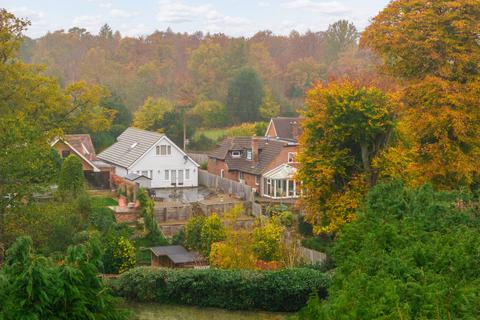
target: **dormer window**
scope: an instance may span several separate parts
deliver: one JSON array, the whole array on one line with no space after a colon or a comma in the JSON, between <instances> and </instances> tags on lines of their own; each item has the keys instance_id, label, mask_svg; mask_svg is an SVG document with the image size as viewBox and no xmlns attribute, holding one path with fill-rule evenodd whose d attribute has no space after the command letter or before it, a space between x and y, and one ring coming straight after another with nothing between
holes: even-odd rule
<instances>
[{"instance_id":1,"label":"dormer window","mask_svg":"<svg viewBox=\"0 0 480 320\"><path fill-rule=\"evenodd\" d=\"M248 149L246 153L246 156L248 160L252 160L252 150Z\"/></svg>"},{"instance_id":2,"label":"dormer window","mask_svg":"<svg viewBox=\"0 0 480 320\"><path fill-rule=\"evenodd\" d=\"M241 156L241 151L232 151L231 154L232 158L240 158Z\"/></svg>"},{"instance_id":3,"label":"dormer window","mask_svg":"<svg viewBox=\"0 0 480 320\"><path fill-rule=\"evenodd\" d=\"M159 145L157 146L156 147L156 155L170 155L171 153L171 146L169 145Z\"/></svg>"},{"instance_id":4,"label":"dormer window","mask_svg":"<svg viewBox=\"0 0 480 320\"><path fill-rule=\"evenodd\" d=\"M135 148L138 144L138 142L135 142L130 146L130 150L131 149Z\"/></svg>"}]
</instances>

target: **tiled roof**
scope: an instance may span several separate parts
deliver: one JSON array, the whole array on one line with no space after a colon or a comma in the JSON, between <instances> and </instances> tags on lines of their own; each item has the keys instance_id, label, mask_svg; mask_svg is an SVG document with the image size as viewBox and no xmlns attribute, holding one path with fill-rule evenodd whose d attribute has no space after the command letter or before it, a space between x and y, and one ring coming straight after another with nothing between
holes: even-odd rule
<instances>
[{"instance_id":1,"label":"tiled roof","mask_svg":"<svg viewBox=\"0 0 480 320\"><path fill-rule=\"evenodd\" d=\"M128 168L155 144L159 139L163 137L163 134L142 130L137 128L129 127L117 138L117 142L99 154L97 158L121 167Z\"/></svg>"},{"instance_id":2,"label":"tiled roof","mask_svg":"<svg viewBox=\"0 0 480 320\"><path fill-rule=\"evenodd\" d=\"M271 118L278 138L291 141L297 141L298 138L302 130L300 124L301 118L297 117L279 117L275 118Z\"/></svg>"},{"instance_id":3,"label":"tiled roof","mask_svg":"<svg viewBox=\"0 0 480 320\"><path fill-rule=\"evenodd\" d=\"M235 170L257 175L262 174L270 163L272 162L287 144L287 142L265 138L254 138L258 140L258 146L259 152L258 161L250 160L243 156L240 158L232 158L229 151L238 150L243 151L252 148L252 137L231 137L223 140L219 145L209 156L218 159L223 160L227 163L229 170Z\"/></svg>"},{"instance_id":4,"label":"tiled roof","mask_svg":"<svg viewBox=\"0 0 480 320\"><path fill-rule=\"evenodd\" d=\"M94 147L91 138L89 134L68 134L64 136L64 140L71 146L79 153L83 155L84 157L90 161L96 160L96 155Z\"/></svg>"}]
</instances>

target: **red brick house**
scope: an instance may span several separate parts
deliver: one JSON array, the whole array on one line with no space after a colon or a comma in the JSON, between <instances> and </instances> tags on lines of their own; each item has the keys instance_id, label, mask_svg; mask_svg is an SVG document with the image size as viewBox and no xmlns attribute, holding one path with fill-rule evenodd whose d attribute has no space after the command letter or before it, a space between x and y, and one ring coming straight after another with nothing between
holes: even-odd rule
<instances>
[{"instance_id":1,"label":"red brick house","mask_svg":"<svg viewBox=\"0 0 480 320\"><path fill-rule=\"evenodd\" d=\"M299 123L293 123L295 118L281 118L281 121L271 121L265 137L230 137L225 139L209 154L208 167L209 172L224 178L244 183L254 188L259 195L266 198L279 199L290 199L297 198L300 194L299 183L294 179L298 164L294 161L298 150L297 138L299 133Z\"/></svg>"},{"instance_id":2,"label":"red brick house","mask_svg":"<svg viewBox=\"0 0 480 320\"><path fill-rule=\"evenodd\" d=\"M110 188L111 175L113 174L113 167L97 158L96 153L91 138L89 134L68 134L61 138L58 138L51 142L51 147L55 149L63 159L72 154L78 157L81 161L87 181L94 187L106 188Z\"/></svg>"}]
</instances>

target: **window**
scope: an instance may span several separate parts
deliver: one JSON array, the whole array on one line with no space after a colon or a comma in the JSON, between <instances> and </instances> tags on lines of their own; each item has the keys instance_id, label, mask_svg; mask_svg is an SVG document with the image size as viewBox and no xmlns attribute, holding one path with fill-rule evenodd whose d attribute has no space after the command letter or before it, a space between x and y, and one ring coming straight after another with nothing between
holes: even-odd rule
<instances>
[{"instance_id":1,"label":"window","mask_svg":"<svg viewBox=\"0 0 480 320\"><path fill-rule=\"evenodd\" d=\"M169 144L167 147L167 154L170 155L171 155L171 147Z\"/></svg>"},{"instance_id":2,"label":"window","mask_svg":"<svg viewBox=\"0 0 480 320\"><path fill-rule=\"evenodd\" d=\"M256 185L260 185L260 176L255 176L255 181Z\"/></svg>"},{"instance_id":3,"label":"window","mask_svg":"<svg viewBox=\"0 0 480 320\"><path fill-rule=\"evenodd\" d=\"M244 180L244 173L243 172L239 172L239 178L240 180Z\"/></svg>"},{"instance_id":4,"label":"window","mask_svg":"<svg viewBox=\"0 0 480 320\"><path fill-rule=\"evenodd\" d=\"M191 170L187 169L185 171L185 179L188 180L190 179L190 171Z\"/></svg>"},{"instance_id":5,"label":"window","mask_svg":"<svg viewBox=\"0 0 480 320\"><path fill-rule=\"evenodd\" d=\"M147 171L141 171L141 175L148 177L149 172Z\"/></svg>"},{"instance_id":6,"label":"window","mask_svg":"<svg viewBox=\"0 0 480 320\"><path fill-rule=\"evenodd\" d=\"M69 156L70 155L70 151L68 150L63 150L62 153L62 158L65 158Z\"/></svg>"},{"instance_id":7,"label":"window","mask_svg":"<svg viewBox=\"0 0 480 320\"><path fill-rule=\"evenodd\" d=\"M221 169L220 173L220 177L223 178L224 178L224 169Z\"/></svg>"},{"instance_id":8,"label":"window","mask_svg":"<svg viewBox=\"0 0 480 320\"><path fill-rule=\"evenodd\" d=\"M170 178L170 173L169 175L170 171L169 170L165 170L165 180L169 180Z\"/></svg>"},{"instance_id":9,"label":"window","mask_svg":"<svg viewBox=\"0 0 480 320\"><path fill-rule=\"evenodd\" d=\"M247 158L248 160L252 160L252 150L248 149L247 152Z\"/></svg>"},{"instance_id":10,"label":"window","mask_svg":"<svg viewBox=\"0 0 480 320\"><path fill-rule=\"evenodd\" d=\"M184 171L182 170L178 170L178 183L179 185L183 185L184 179Z\"/></svg>"},{"instance_id":11,"label":"window","mask_svg":"<svg viewBox=\"0 0 480 320\"><path fill-rule=\"evenodd\" d=\"M232 158L237 158L241 157L241 151L233 151L231 152Z\"/></svg>"},{"instance_id":12,"label":"window","mask_svg":"<svg viewBox=\"0 0 480 320\"><path fill-rule=\"evenodd\" d=\"M156 155L170 155L171 153L171 146L169 145L158 145L160 146L156 146Z\"/></svg>"},{"instance_id":13,"label":"window","mask_svg":"<svg viewBox=\"0 0 480 320\"><path fill-rule=\"evenodd\" d=\"M288 155L288 163L292 163L296 162L295 158L297 153L295 152L289 152Z\"/></svg>"},{"instance_id":14,"label":"window","mask_svg":"<svg viewBox=\"0 0 480 320\"><path fill-rule=\"evenodd\" d=\"M149 173L149 178L152 179L153 177L153 170L150 170Z\"/></svg>"},{"instance_id":15,"label":"window","mask_svg":"<svg viewBox=\"0 0 480 320\"><path fill-rule=\"evenodd\" d=\"M161 145L161 153L159 154L164 155L168 154L167 153L167 149L166 147L168 146L164 145Z\"/></svg>"},{"instance_id":16,"label":"window","mask_svg":"<svg viewBox=\"0 0 480 320\"><path fill-rule=\"evenodd\" d=\"M160 155L160 146L156 146L156 155Z\"/></svg>"}]
</instances>

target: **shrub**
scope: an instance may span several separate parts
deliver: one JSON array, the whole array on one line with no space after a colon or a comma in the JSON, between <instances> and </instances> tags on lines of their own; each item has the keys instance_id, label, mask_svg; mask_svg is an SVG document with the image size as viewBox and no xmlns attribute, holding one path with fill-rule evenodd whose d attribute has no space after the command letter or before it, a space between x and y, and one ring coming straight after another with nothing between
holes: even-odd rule
<instances>
[{"instance_id":1,"label":"shrub","mask_svg":"<svg viewBox=\"0 0 480 320\"><path fill-rule=\"evenodd\" d=\"M132 268L136 265L136 251L134 245L125 237L121 236L119 237L110 239L106 247L103 259L104 266L105 272L110 273L119 274L124 272Z\"/></svg>"},{"instance_id":2,"label":"shrub","mask_svg":"<svg viewBox=\"0 0 480 320\"><path fill-rule=\"evenodd\" d=\"M207 269L203 270L189 269L169 269L145 267L141 267L130 270L121 276L118 283L117 294L129 299L141 302L149 302L170 303L222 308L236 310L260 310L294 312L304 305L312 292L318 292L319 297L324 298L329 281L329 277L321 272L311 269L286 269L278 271L259 271Z\"/></svg>"},{"instance_id":3,"label":"shrub","mask_svg":"<svg viewBox=\"0 0 480 320\"><path fill-rule=\"evenodd\" d=\"M116 320L127 319L123 312L119 311L115 300L97 275L97 268L100 263L99 259L100 253L98 242L92 241L84 244L69 248L66 254L58 261L36 254L30 237L19 237L13 245L8 249L5 263L0 270L0 319L95 319Z\"/></svg>"},{"instance_id":4,"label":"shrub","mask_svg":"<svg viewBox=\"0 0 480 320\"><path fill-rule=\"evenodd\" d=\"M281 250L280 246L284 230L282 226L277 223L270 221L264 225L256 228L253 231L253 239L254 237L253 249L258 259L265 261L276 261L280 260L281 256Z\"/></svg>"},{"instance_id":5,"label":"shrub","mask_svg":"<svg viewBox=\"0 0 480 320\"><path fill-rule=\"evenodd\" d=\"M84 191L85 187L85 181L82 164L79 158L73 155L69 155L64 161L61 168L58 187L59 191L63 196L68 195L75 195L79 193Z\"/></svg>"},{"instance_id":6,"label":"shrub","mask_svg":"<svg viewBox=\"0 0 480 320\"><path fill-rule=\"evenodd\" d=\"M200 236L201 244L201 253L206 256L209 256L212 244L216 242L223 241L226 237L226 232L225 228L217 214L213 214L208 217L202 227Z\"/></svg>"},{"instance_id":7,"label":"shrub","mask_svg":"<svg viewBox=\"0 0 480 320\"><path fill-rule=\"evenodd\" d=\"M184 227L184 241L183 243L186 248L190 250L201 251L201 232L206 219L204 215L198 215L200 216L195 216L189 219Z\"/></svg>"}]
</instances>

